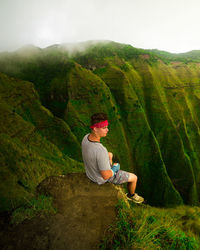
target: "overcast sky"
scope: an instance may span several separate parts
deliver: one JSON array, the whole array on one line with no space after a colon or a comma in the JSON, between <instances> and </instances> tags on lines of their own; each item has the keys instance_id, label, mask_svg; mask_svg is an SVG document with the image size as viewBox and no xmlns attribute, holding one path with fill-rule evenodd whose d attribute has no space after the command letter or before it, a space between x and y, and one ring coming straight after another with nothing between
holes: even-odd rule
<instances>
[{"instance_id":1,"label":"overcast sky","mask_svg":"<svg viewBox=\"0 0 200 250\"><path fill-rule=\"evenodd\" d=\"M135 47L149 49L157 48L158 49L176 53L185 52L196 49L200 49L200 34L199 30L200 18L200 0L0 0L0 51L13 50L17 49L27 44L32 44L42 48L57 43L68 43L85 41L90 40L110 40L122 43L130 44Z\"/></svg>"}]
</instances>

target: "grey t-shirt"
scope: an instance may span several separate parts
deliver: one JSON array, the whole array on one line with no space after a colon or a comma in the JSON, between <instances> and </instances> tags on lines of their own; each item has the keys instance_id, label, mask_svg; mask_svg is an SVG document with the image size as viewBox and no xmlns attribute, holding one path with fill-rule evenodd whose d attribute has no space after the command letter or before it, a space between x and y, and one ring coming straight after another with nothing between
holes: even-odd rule
<instances>
[{"instance_id":1,"label":"grey t-shirt","mask_svg":"<svg viewBox=\"0 0 200 250\"><path fill-rule=\"evenodd\" d=\"M101 170L109 170L111 169L109 159L108 152L106 148L99 142L93 142L88 139L89 134L88 134L86 135L85 135L82 141L82 155L86 172L86 174L90 180L91 179L94 183L95 182L99 184L104 184L108 180L104 180L100 173Z\"/></svg>"}]
</instances>

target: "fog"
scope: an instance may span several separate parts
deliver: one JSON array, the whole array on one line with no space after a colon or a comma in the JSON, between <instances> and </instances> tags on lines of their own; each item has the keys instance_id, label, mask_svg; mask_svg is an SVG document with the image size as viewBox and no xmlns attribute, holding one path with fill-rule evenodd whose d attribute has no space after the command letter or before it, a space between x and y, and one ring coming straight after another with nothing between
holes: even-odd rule
<instances>
[{"instance_id":1,"label":"fog","mask_svg":"<svg viewBox=\"0 0 200 250\"><path fill-rule=\"evenodd\" d=\"M31 44L43 48L53 44L81 42L89 40L111 40L117 42L129 44L135 47L149 49L158 49L176 53L189 51L196 49L200 49L200 34L198 30L198 25L200 22L200 17L199 12L200 2L196 0L150 0L66 0L0 0L0 51L10 51L15 50L27 44Z\"/></svg>"}]
</instances>

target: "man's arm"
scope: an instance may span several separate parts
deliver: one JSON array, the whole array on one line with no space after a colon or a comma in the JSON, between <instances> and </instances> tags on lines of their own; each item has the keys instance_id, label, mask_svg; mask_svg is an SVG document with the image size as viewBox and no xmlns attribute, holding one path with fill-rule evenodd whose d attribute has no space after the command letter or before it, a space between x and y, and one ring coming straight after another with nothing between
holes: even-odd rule
<instances>
[{"instance_id":1,"label":"man's arm","mask_svg":"<svg viewBox=\"0 0 200 250\"><path fill-rule=\"evenodd\" d=\"M106 180L110 178L119 171L120 167L120 164L118 163L114 163L112 167L111 166L111 170L102 170L100 171L101 175L102 176L104 180Z\"/></svg>"},{"instance_id":2,"label":"man's arm","mask_svg":"<svg viewBox=\"0 0 200 250\"><path fill-rule=\"evenodd\" d=\"M113 172L112 170L102 170L101 172L100 170L101 176L102 176L104 180L106 180L112 177L114 173Z\"/></svg>"},{"instance_id":3,"label":"man's arm","mask_svg":"<svg viewBox=\"0 0 200 250\"><path fill-rule=\"evenodd\" d=\"M111 152L108 152L109 157L110 165L112 165L112 161L113 155Z\"/></svg>"}]
</instances>

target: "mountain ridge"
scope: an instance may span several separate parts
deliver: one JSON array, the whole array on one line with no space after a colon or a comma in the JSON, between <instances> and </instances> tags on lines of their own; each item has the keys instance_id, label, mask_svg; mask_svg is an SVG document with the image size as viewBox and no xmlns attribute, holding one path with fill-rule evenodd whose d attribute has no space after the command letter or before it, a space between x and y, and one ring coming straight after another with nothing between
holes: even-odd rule
<instances>
[{"instance_id":1,"label":"mountain ridge","mask_svg":"<svg viewBox=\"0 0 200 250\"><path fill-rule=\"evenodd\" d=\"M15 53L0 55L0 71L9 76L9 80L3 86L3 92L13 85L13 92L16 88L18 79L24 81L25 87L30 81L38 96L38 100L45 109L50 112L52 118L45 119L40 115L36 115L37 121L34 125L41 124L39 129L41 137L53 143L65 157L70 157L75 165L74 171L82 171L80 143L84 135L89 132L90 115L96 112L105 112L109 115L110 130L107 138L103 138L103 144L112 152L124 170L134 172L139 176L138 188L140 192L151 205L164 206L171 206L184 203L189 204L199 204L200 176L200 143L200 122L199 117L200 92L199 88L200 80L200 61L182 58L179 62L176 58L169 58L147 50L133 48L131 45L126 45L113 42L104 43L94 44L81 52L76 52L73 56L57 47L43 49L36 55L24 57ZM64 172L72 171L69 163L63 163ZM27 116L27 111L22 110L20 115L27 119L34 116ZM47 124L50 119L53 132L52 136ZM37 114L39 108L33 107L31 112ZM45 133L41 126L47 127ZM63 136L68 139L61 140ZM56 130L61 132L56 135ZM159 187L160 193L156 192ZM23 91L20 96L24 96Z\"/></svg>"},{"instance_id":2,"label":"mountain ridge","mask_svg":"<svg viewBox=\"0 0 200 250\"><path fill-rule=\"evenodd\" d=\"M134 49L142 52L146 52L147 54L152 53L156 55L163 55L171 57L171 59L177 59L175 58L184 59L185 57L189 57L191 59L189 60L197 58L196 59L200 60L200 50L193 50L185 52L175 53L163 50L155 49L148 49L135 47L132 45L127 43L123 43L115 42L111 40L87 40L89 41L70 43L59 43L47 46L43 48L36 46L32 44L28 44L21 47L16 50L11 52L7 51L4 51L0 52L0 55L7 53L8 54L24 52L34 52L45 50L55 49L60 50L64 50L69 52L72 51L71 55L73 56L74 53L79 52L83 52L89 48L90 48L97 45L103 45L110 44L114 45L118 47L130 47L134 48Z\"/></svg>"}]
</instances>

